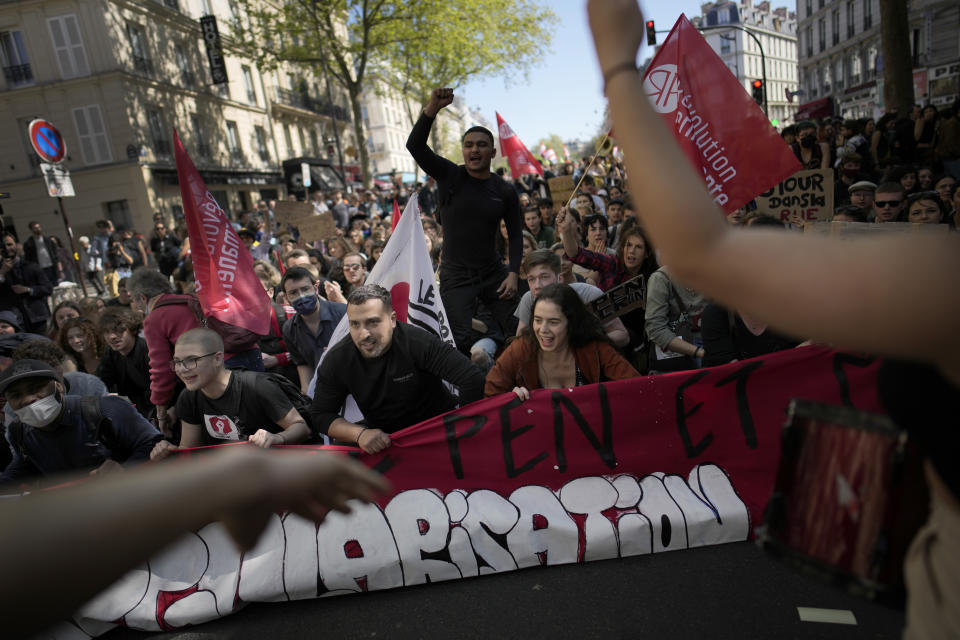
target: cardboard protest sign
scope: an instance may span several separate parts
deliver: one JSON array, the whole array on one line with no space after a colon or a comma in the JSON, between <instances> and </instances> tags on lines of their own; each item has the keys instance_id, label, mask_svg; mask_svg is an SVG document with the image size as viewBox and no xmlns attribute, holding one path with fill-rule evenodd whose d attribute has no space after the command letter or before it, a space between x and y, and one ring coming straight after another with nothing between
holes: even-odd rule
<instances>
[{"instance_id":1,"label":"cardboard protest sign","mask_svg":"<svg viewBox=\"0 0 960 640\"><path fill-rule=\"evenodd\" d=\"M327 211L317 215L311 213L310 217L296 220L293 224L298 228L301 239L307 242L319 241L328 239L337 235L337 227L331 212Z\"/></svg>"},{"instance_id":2,"label":"cardboard protest sign","mask_svg":"<svg viewBox=\"0 0 960 640\"><path fill-rule=\"evenodd\" d=\"M845 238L868 235L896 233L922 233L945 234L949 233L949 226L945 224L926 224L903 222L875 223L867 223L843 221L829 221L827 222L809 222L804 225L804 233L808 234L823 235Z\"/></svg>"},{"instance_id":3,"label":"cardboard protest sign","mask_svg":"<svg viewBox=\"0 0 960 640\"><path fill-rule=\"evenodd\" d=\"M817 221L830 221L833 215L834 205L834 185L835 181L833 171L829 169L799 171L760 195L756 198L757 210L776 218L785 223L790 222L796 224Z\"/></svg>"},{"instance_id":4,"label":"cardboard protest sign","mask_svg":"<svg viewBox=\"0 0 960 640\"><path fill-rule=\"evenodd\" d=\"M274 218L277 224L281 224L294 223L298 220L311 216L315 214L312 204L307 202L291 201L278 201L274 209Z\"/></svg>"},{"instance_id":5,"label":"cardboard protest sign","mask_svg":"<svg viewBox=\"0 0 960 640\"><path fill-rule=\"evenodd\" d=\"M633 310L644 306L645 290L645 278L641 275L610 289L590 303L592 312L603 322L609 321Z\"/></svg>"},{"instance_id":6,"label":"cardboard protest sign","mask_svg":"<svg viewBox=\"0 0 960 640\"><path fill-rule=\"evenodd\" d=\"M572 176L561 176L548 179L548 186L554 206L558 208L566 204L573 193L575 187L575 183Z\"/></svg>"},{"instance_id":7,"label":"cardboard protest sign","mask_svg":"<svg viewBox=\"0 0 960 640\"><path fill-rule=\"evenodd\" d=\"M749 539L773 491L780 453L781 430L791 397L879 412L876 360L816 347L804 347L718 367L567 389L538 389L523 403L512 393L488 398L391 434L392 445L383 452L358 458L390 479L393 490L373 505L354 504L351 514L330 513L319 527L291 514L273 514L257 546L241 555L219 523L188 534L134 570L79 610L71 623L51 632L50 637L76 637L77 628L95 636L119 624L142 630L168 630L229 615L247 603L312 598L393 588L542 566L648 554Z\"/></svg>"}]
</instances>

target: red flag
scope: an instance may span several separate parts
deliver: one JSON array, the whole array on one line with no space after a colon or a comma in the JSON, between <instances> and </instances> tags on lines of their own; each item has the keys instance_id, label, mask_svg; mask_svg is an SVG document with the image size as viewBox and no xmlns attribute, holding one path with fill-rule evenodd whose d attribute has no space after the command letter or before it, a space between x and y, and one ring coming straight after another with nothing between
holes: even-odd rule
<instances>
[{"instance_id":1,"label":"red flag","mask_svg":"<svg viewBox=\"0 0 960 640\"><path fill-rule=\"evenodd\" d=\"M260 335L268 334L270 327L270 301L253 268L253 257L244 246L232 225L208 190L174 130L174 140L177 169L194 270L197 295L205 313L227 323L242 327Z\"/></svg>"},{"instance_id":2,"label":"red flag","mask_svg":"<svg viewBox=\"0 0 960 640\"><path fill-rule=\"evenodd\" d=\"M396 199L394 199L393 202L392 216L391 214L392 221L391 234L394 232L401 216L401 213Z\"/></svg>"},{"instance_id":3,"label":"red flag","mask_svg":"<svg viewBox=\"0 0 960 640\"><path fill-rule=\"evenodd\" d=\"M644 74L644 88L655 109L659 113L698 172L702 174L714 201L729 213L802 168L794 155L770 124L763 112L687 18L681 15Z\"/></svg>"},{"instance_id":4,"label":"red flag","mask_svg":"<svg viewBox=\"0 0 960 640\"><path fill-rule=\"evenodd\" d=\"M507 159L512 177L519 177L527 174L536 173L543 177L543 169L532 153L528 150L501 116L497 113L498 130L500 138L501 152Z\"/></svg>"}]
</instances>

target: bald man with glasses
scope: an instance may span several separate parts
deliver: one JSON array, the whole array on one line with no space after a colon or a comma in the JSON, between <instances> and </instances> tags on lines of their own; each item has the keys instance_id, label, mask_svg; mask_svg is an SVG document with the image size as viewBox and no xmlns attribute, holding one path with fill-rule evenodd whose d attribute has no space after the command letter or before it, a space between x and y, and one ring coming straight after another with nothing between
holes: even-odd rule
<instances>
[{"instance_id":1,"label":"bald man with glasses","mask_svg":"<svg viewBox=\"0 0 960 640\"><path fill-rule=\"evenodd\" d=\"M150 455L153 460L165 458L175 451L209 445L243 441L265 448L277 445L297 444L309 439L310 431L305 418L298 412L280 386L264 374L250 371L225 369L223 361L224 351L222 338L215 332L204 327L184 332L177 340L170 366L186 387L176 402L176 411L181 420L182 431L179 446L165 440L157 443Z\"/></svg>"}]
</instances>

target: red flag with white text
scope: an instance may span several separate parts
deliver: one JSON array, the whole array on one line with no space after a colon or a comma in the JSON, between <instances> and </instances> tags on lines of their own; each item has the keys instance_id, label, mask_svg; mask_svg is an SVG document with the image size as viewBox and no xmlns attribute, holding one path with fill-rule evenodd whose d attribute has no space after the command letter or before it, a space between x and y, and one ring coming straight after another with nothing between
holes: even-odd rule
<instances>
[{"instance_id":1,"label":"red flag with white text","mask_svg":"<svg viewBox=\"0 0 960 640\"><path fill-rule=\"evenodd\" d=\"M516 178L524 175L536 173L543 177L543 170L540 164L500 115L496 113L497 118L501 149L501 153L505 156L510 167L511 175Z\"/></svg>"},{"instance_id":2,"label":"red flag with white text","mask_svg":"<svg viewBox=\"0 0 960 640\"><path fill-rule=\"evenodd\" d=\"M688 19L682 14L649 65L643 79L643 86L653 106L673 133L678 143L705 182L716 203L728 212L735 210L802 168L799 162L770 123L764 113Z\"/></svg>"},{"instance_id":3,"label":"red flag with white text","mask_svg":"<svg viewBox=\"0 0 960 640\"><path fill-rule=\"evenodd\" d=\"M270 301L253 268L253 258L242 242L233 226L207 188L182 144L175 129L174 140L177 169L194 270L197 295L205 314L214 316L220 321L241 327L260 335L268 334L270 327Z\"/></svg>"}]
</instances>

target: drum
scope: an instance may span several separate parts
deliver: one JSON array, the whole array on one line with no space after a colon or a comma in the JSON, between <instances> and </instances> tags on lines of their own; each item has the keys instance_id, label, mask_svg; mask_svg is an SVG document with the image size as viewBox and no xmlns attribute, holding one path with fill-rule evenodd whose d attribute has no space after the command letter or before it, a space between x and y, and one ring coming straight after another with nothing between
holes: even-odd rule
<instances>
[{"instance_id":1,"label":"drum","mask_svg":"<svg viewBox=\"0 0 960 640\"><path fill-rule=\"evenodd\" d=\"M903 431L887 417L850 408L793 400L788 411L788 420L783 430L781 459L775 487L757 538L763 548L799 567L860 594L894 604L903 604L903 562L909 543L928 515L929 499L923 475L922 456Z\"/></svg>"}]
</instances>

